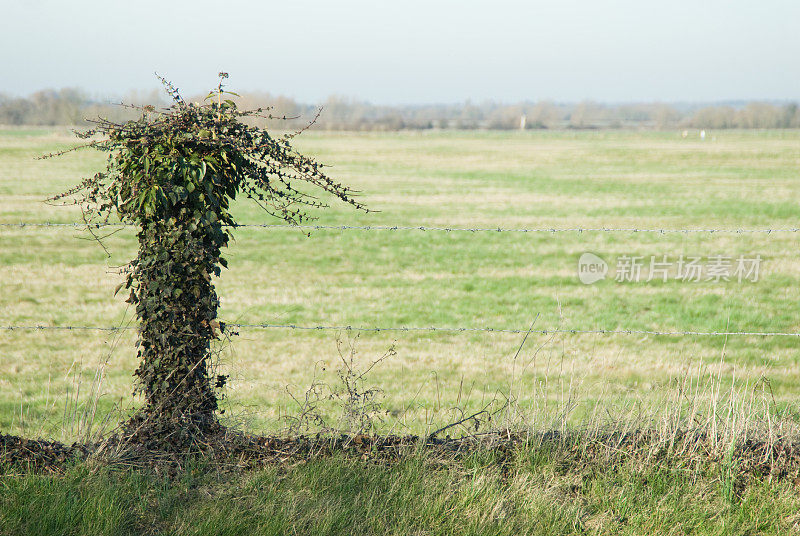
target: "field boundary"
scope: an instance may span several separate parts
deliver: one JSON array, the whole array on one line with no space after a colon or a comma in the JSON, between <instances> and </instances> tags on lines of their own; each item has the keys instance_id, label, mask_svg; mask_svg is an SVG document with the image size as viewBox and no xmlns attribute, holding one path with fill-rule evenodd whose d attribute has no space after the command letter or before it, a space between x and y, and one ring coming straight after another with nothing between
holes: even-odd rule
<instances>
[{"instance_id":1,"label":"field boundary","mask_svg":"<svg viewBox=\"0 0 800 536\"><path fill-rule=\"evenodd\" d=\"M306 331L396 332L425 332L464 333L475 332L520 334L533 333L545 335L552 334L640 335L667 336L740 336L776 337L800 337L800 332L718 331L675 330L669 331L626 329L527 329L484 327L395 326L375 327L343 325L307 325L260 323L253 324L239 323L223 323L227 327L241 329L284 329ZM473 233L622 233L683 234L697 233L720 234L756 234L799 233L800 228L740 228L736 229L712 228L615 228L611 227L533 228L479 228L384 225L359 226L353 225L279 224L261 223L257 224L238 224L229 226L237 228L321 230L360 231ZM114 222L85 223L77 222L60 223L56 222L20 222L16 223L0 223L0 228L27 228L46 229L85 228L89 229L107 227L137 227L133 224ZM86 326L74 325L60 326L38 325L0 325L0 331L41 331L50 330L83 331L105 331L112 332L136 329L136 326Z\"/></svg>"},{"instance_id":2,"label":"field boundary","mask_svg":"<svg viewBox=\"0 0 800 536\"><path fill-rule=\"evenodd\" d=\"M308 326L289 324L244 324L219 322L226 327L240 329L286 329L306 331L343 331L366 332L432 332L455 333L480 332L522 334L585 334L679 336L723 336L800 337L800 332L719 331L657 331L653 330L601 329L592 330L572 329L515 329L484 327L438 327L434 326L426 327L366 327L345 325L341 326L330 326L324 325ZM0 326L0 330L11 331L53 330L78 331L108 331L112 332L137 329L136 326L71 326L21 325L6 325Z\"/></svg>"},{"instance_id":3,"label":"field boundary","mask_svg":"<svg viewBox=\"0 0 800 536\"><path fill-rule=\"evenodd\" d=\"M800 228L636 228L592 227L577 227L555 228L546 227L534 228L515 228L491 227L475 228L449 227L382 225L357 226L349 225L280 224L255 223L257 224L239 224L228 226L236 228L287 229L313 230L393 231L400 231L488 233L592 233L597 232L620 233L690 234L694 233L725 234L752 234L799 233ZM9 228L70 228L137 227L133 224L110 222L87 223L75 222L64 223L50 222L21 222L17 223L0 223L0 227Z\"/></svg>"}]
</instances>

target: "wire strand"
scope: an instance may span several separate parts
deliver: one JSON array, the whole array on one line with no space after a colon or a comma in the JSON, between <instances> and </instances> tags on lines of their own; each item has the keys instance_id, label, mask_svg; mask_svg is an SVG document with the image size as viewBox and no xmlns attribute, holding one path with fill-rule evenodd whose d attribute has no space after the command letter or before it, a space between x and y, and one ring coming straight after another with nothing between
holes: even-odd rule
<instances>
[{"instance_id":1,"label":"wire strand","mask_svg":"<svg viewBox=\"0 0 800 536\"><path fill-rule=\"evenodd\" d=\"M593 330L573 329L540 329L536 330L483 327L367 327L345 325L339 326L324 325L308 326L289 324L253 324L225 323L226 327L249 329L286 329L308 331L346 331L369 332L447 332L451 333L482 332L520 334L524 333L549 334L602 334L677 336L759 336L766 337L771 336L800 337L800 333L792 332L725 331L670 331L619 329L597 329ZM0 330L12 331L19 330L79 330L118 331L136 329L136 326L107 327L88 326L7 325L0 326Z\"/></svg>"},{"instance_id":2,"label":"wire strand","mask_svg":"<svg viewBox=\"0 0 800 536\"><path fill-rule=\"evenodd\" d=\"M501 227L493 228L489 227L475 228L418 226L393 226L377 225L373 226L290 224L268 224L238 224L233 227L242 228L321 230L387 231L399 231L486 233L588 233L592 232L627 233L682 234L700 233L745 234L799 233L800 228L740 228L736 229L726 228L669 228L581 227L551 228L547 227L533 228L505 228ZM0 227L13 228L80 228L88 226L84 223L24 222L18 223L0 223ZM113 227L135 227L131 224L109 222L90 224L90 228Z\"/></svg>"}]
</instances>

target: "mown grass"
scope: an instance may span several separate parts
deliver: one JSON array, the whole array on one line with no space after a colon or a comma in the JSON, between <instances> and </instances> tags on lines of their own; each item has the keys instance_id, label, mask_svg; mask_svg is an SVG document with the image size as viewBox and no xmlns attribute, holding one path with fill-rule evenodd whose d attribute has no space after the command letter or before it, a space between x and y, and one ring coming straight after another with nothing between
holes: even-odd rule
<instances>
[{"instance_id":1,"label":"mown grass","mask_svg":"<svg viewBox=\"0 0 800 536\"><path fill-rule=\"evenodd\" d=\"M724 465L710 462L690 470L677 459L652 463L636 457L610 464L598 460L576 463L575 458L561 449L521 449L505 464L499 462L497 452L481 452L450 462L419 453L387 466L343 456L266 467L246 473L222 473L199 462L175 478L160 477L150 472L77 466L60 475L0 476L0 533L7 535L123 535L128 534L207 535L362 534L366 535L453 534L465 535L572 534L795 534L800 526L800 500L795 485L788 481L774 482L752 478L734 486Z\"/></svg>"},{"instance_id":2,"label":"mown grass","mask_svg":"<svg viewBox=\"0 0 800 536\"><path fill-rule=\"evenodd\" d=\"M799 331L797 234L725 234L563 233L556 234L316 231L309 237L293 230L240 229L228 255L230 266L219 281L223 318L233 322L314 325L488 327L525 329L538 314L537 328L717 331ZM318 213L320 224L405 225L480 227L530 227L739 228L796 227L800 213L800 170L797 150L800 132L723 132L703 142L674 133L606 132L452 132L375 134L307 133L297 139L301 149L332 165L330 174L361 190L364 202L380 213L360 214L338 205ZM399 354L371 372L370 382L385 391L384 406L394 415L393 430L420 432L446 422L454 405L471 412L508 389L513 378L521 404L531 407L545 398L558 402L567 390L579 402L571 417L577 422L596 407L662 403L673 384L699 368L730 385L733 380L754 385L766 378L778 408L795 406L800 374L797 338L594 335L531 336L517 361L513 358L522 336L497 333L392 333L362 334L356 344L363 364L395 344ZM111 296L120 278L112 269L135 255L134 231L126 229L106 239L111 258L86 234L70 229L2 228L0 232L0 324L118 325L132 316L120 297ZM85 403L99 363L107 359L97 419L119 406L131 407L131 371L135 368L134 333L112 336L94 332L2 331L0 370L0 429L74 439L76 426L63 424ZM334 333L244 329L223 354L222 367L233 376L225 403L232 420L260 431L282 427L281 417L298 409L284 389L302 394L316 371L331 380L338 359ZM62 130L4 130L0 132L0 222L78 221L80 215L72 208L51 207L41 201L101 168L103 155L79 151L54 160L36 161L34 157L74 143ZM611 260L620 255L762 255L762 275L757 283L601 282L587 287L577 279L576 260L586 250ZM270 222L255 206L242 201L235 210L243 223Z\"/></svg>"}]
</instances>

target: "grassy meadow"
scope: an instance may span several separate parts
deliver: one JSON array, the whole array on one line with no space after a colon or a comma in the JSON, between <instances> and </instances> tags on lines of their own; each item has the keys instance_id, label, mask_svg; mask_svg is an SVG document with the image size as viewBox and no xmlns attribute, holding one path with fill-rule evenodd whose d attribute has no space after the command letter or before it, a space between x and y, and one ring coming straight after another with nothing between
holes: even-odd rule
<instances>
[{"instance_id":1,"label":"grassy meadow","mask_svg":"<svg viewBox=\"0 0 800 536\"><path fill-rule=\"evenodd\" d=\"M577 233L472 233L316 230L309 237L294 229L241 228L227 254L230 266L218 281L222 320L247 324L527 328L536 317L535 329L800 332L800 264L797 233L737 234ZM538 228L611 227L636 228L793 228L800 220L800 131L719 131L702 140L694 133L684 140L678 132L484 132L310 133L297 138L297 147L327 164L331 175L361 191L361 200L378 212L362 214L340 204L315 213L319 225L371 225ZM422 433L510 394L521 412L577 423L588 417L648 412L675 405L676 386L690 384L701 403L731 391L794 415L800 384L799 337L531 334L520 352L521 334L397 332L361 333L244 328L221 352L220 368L232 377L224 402L227 421L259 432L280 430L299 409L290 393L300 399L315 379L335 385L339 354L337 336L362 368L394 346L397 352L370 371L367 386L382 389L385 415L381 431ZM136 365L133 332L2 330L0 334L0 430L71 440L86 430L87 419L97 423L133 406L131 374ZM0 325L121 326L131 322L131 312L114 289L122 278L114 270L135 255L135 230L126 228L104 239L110 258L87 232L72 228L0 227ZM102 168L105 155L83 150L43 162L35 157L76 143L64 129L0 129L0 223L81 221L74 207L53 207L42 201ZM758 282L613 281L618 256L705 256L762 257ZM577 277L577 260L583 252L593 252L610 263L610 277L586 286ZM235 207L241 223L275 223L255 205L243 200ZM328 401L320 411L336 413Z\"/></svg>"}]
</instances>

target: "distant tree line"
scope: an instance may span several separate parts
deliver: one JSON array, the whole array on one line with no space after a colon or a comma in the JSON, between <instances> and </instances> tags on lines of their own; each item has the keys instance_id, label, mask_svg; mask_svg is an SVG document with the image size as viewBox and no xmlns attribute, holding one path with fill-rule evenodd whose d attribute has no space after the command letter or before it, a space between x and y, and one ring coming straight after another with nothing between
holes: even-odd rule
<instances>
[{"instance_id":1,"label":"distant tree line","mask_svg":"<svg viewBox=\"0 0 800 536\"><path fill-rule=\"evenodd\" d=\"M339 96L330 97L320 105L300 103L291 98L263 93L251 93L240 96L240 105L251 108L272 106L272 115L289 118L271 125L269 119L251 119L262 127L301 128L315 117L320 106L324 109L315 123L315 129L379 131L410 129L614 129L637 128L645 129L704 128L709 129L750 128L800 128L800 110L797 103L742 102L708 105L651 103L629 104L605 104L589 101L568 104L549 101L503 104L491 102L430 105L381 106ZM83 125L86 119L101 116L116 122L133 118L137 112L118 104L93 98L80 89L67 88L59 90L42 90L23 98L0 94L0 125ZM127 104L165 103L164 99L157 91L129 94L120 101Z\"/></svg>"}]
</instances>

